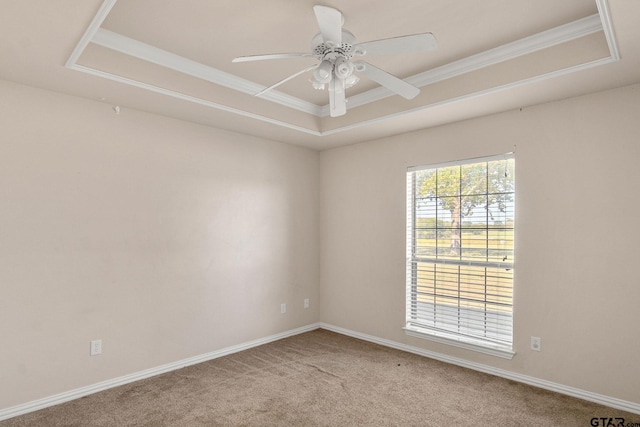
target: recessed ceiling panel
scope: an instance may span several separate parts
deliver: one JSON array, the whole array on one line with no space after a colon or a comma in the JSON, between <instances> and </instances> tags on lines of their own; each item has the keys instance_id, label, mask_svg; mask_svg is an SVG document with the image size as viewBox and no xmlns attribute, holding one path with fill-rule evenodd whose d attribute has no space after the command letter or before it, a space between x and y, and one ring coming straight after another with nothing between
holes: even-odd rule
<instances>
[{"instance_id":1,"label":"recessed ceiling panel","mask_svg":"<svg viewBox=\"0 0 640 427\"><path fill-rule=\"evenodd\" d=\"M67 67L156 93L181 103L190 102L211 109L211 114L222 112L317 137L332 136L357 128L448 105L581 71L618 60L608 9L608 0L490 0L486 1L406 0L399 8L395 3L379 0L334 0L322 4L339 10L344 18L344 27L355 35L357 43L406 35L430 32L436 37L437 49L432 51L366 56L368 62L420 89L420 93L413 99L402 98L355 70L361 81L346 89L347 108L344 116L329 118L328 91L314 89L311 83L312 71L307 71L258 97L253 95L278 81L318 63L314 56L249 62L231 62L238 56L280 53L310 53L312 40L319 30L314 10L315 1L268 0L257 2L253 0L185 0L180 2L151 0L105 0L68 62Z\"/></svg>"}]
</instances>

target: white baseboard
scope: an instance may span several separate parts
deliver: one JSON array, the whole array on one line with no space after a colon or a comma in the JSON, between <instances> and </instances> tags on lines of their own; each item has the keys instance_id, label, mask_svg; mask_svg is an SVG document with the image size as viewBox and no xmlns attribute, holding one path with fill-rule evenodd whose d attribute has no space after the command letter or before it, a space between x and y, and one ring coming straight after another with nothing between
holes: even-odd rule
<instances>
[{"instance_id":1,"label":"white baseboard","mask_svg":"<svg viewBox=\"0 0 640 427\"><path fill-rule=\"evenodd\" d=\"M63 403L115 387L123 385L199 363L225 356L285 338L318 329L320 324L316 323L259 339L226 348L190 358L185 359L109 380L37 400L0 410L0 421Z\"/></svg>"},{"instance_id":2,"label":"white baseboard","mask_svg":"<svg viewBox=\"0 0 640 427\"><path fill-rule=\"evenodd\" d=\"M611 397L564 385L509 371L434 352L366 334L361 333L321 322L319 325L320 328L392 348L427 357L437 360L482 372L530 385L567 395L603 405L637 414L640 414L640 404Z\"/></svg>"},{"instance_id":3,"label":"white baseboard","mask_svg":"<svg viewBox=\"0 0 640 427\"><path fill-rule=\"evenodd\" d=\"M123 385L199 363L225 356L285 338L314 330L320 328L385 346L415 354L523 383L633 413L640 414L640 404L619 399L516 373L426 350L385 339L320 322L208 353L98 383L23 404L0 410L0 421L56 405L115 387Z\"/></svg>"}]
</instances>

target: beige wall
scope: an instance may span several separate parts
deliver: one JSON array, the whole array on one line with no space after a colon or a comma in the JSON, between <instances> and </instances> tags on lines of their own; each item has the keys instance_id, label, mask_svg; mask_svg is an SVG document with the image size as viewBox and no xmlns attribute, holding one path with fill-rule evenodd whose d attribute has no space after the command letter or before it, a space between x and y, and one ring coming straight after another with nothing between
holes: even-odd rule
<instances>
[{"instance_id":1,"label":"beige wall","mask_svg":"<svg viewBox=\"0 0 640 427\"><path fill-rule=\"evenodd\" d=\"M321 320L332 325L569 386L633 402L640 403L640 341L638 333L640 322L640 281L637 270L640 236L639 218L640 154L640 84L630 87L496 115L328 151L321 152L321 281L320 286ZM509 361L404 335L405 295L405 173L408 166L442 162L510 152L516 144L516 211L515 344L516 356ZM542 337L542 352L529 351L531 335Z\"/></svg>"},{"instance_id":2,"label":"beige wall","mask_svg":"<svg viewBox=\"0 0 640 427\"><path fill-rule=\"evenodd\" d=\"M125 109L117 116L108 105L0 81L0 299L0 409L8 407L321 321L337 326L640 404L637 326L640 322L640 289L634 267L640 232L635 226L639 203L635 198L640 180L637 108L640 102L640 85L318 153L299 148ZM512 151L517 144L517 222L515 324L515 358L509 361L406 336L403 332L405 292L405 172L407 167ZM103 339L103 355L89 358L89 340ZM541 336L543 352L528 351L530 335ZM289 304L286 316L279 313L281 301ZM302 299L311 298L311 309L302 309Z\"/></svg>"},{"instance_id":3,"label":"beige wall","mask_svg":"<svg viewBox=\"0 0 640 427\"><path fill-rule=\"evenodd\" d=\"M0 321L0 409L286 331L318 322L318 222L319 156L317 152L125 109L117 116L109 105L0 81ZM103 355L89 358L89 341L103 339ZM288 304L288 314L279 314L282 301ZM311 298L311 309L303 309L303 298Z\"/></svg>"}]
</instances>

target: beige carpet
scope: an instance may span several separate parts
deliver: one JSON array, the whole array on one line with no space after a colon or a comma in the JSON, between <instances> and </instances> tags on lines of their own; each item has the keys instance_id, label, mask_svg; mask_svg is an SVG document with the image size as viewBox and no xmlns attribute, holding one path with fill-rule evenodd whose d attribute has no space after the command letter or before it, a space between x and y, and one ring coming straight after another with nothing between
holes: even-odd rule
<instances>
[{"instance_id":1,"label":"beige carpet","mask_svg":"<svg viewBox=\"0 0 640 427\"><path fill-rule=\"evenodd\" d=\"M640 415L635 415L414 355L391 349L323 330L317 330L145 380L105 391L87 397L1 422L0 427L29 426L414 426L569 426L589 427L593 417L623 417L627 423L640 423Z\"/></svg>"}]
</instances>

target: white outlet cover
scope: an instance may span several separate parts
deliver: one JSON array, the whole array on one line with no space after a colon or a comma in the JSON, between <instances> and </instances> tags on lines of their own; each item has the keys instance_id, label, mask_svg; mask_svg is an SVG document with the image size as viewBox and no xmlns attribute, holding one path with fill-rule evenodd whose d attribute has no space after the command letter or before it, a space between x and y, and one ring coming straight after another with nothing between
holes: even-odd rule
<instances>
[{"instance_id":1,"label":"white outlet cover","mask_svg":"<svg viewBox=\"0 0 640 427\"><path fill-rule=\"evenodd\" d=\"M90 344L90 355L92 356L101 354L102 350L102 344L101 340L92 340Z\"/></svg>"},{"instance_id":2,"label":"white outlet cover","mask_svg":"<svg viewBox=\"0 0 640 427\"><path fill-rule=\"evenodd\" d=\"M537 351L541 351L541 338L532 336L531 339L531 350Z\"/></svg>"}]
</instances>

